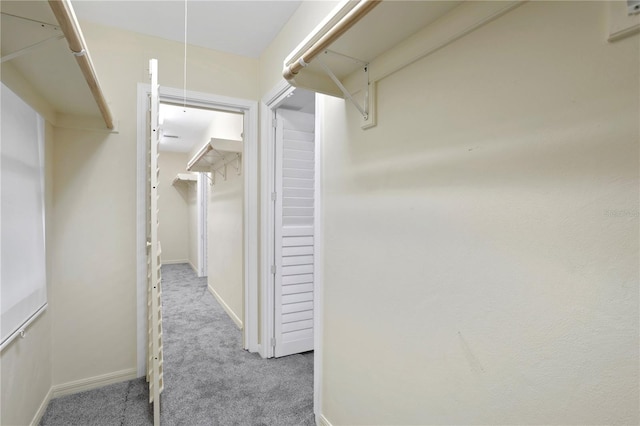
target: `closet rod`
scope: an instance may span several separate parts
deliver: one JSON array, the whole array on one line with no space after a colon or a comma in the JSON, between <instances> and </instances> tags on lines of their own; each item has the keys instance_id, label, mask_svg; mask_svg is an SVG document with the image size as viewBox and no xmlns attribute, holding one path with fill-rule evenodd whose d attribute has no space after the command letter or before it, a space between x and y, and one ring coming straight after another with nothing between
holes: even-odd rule
<instances>
[{"instance_id":1,"label":"closet rod","mask_svg":"<svg viewBox=\"0 0 640 426\"><path fill-rule=\"evenodd\" d=\"M286 80L292 80L299 71L306 66L317 56L325 50L342 35L354 25L383 0L362 0L337 23L332 27L317 41L297 58L284 67L283 76Z\"/></svg>"},{"instance_id":2,"label":"closet rod","mask_svg":"<svg viewBox=\"0 0 640 426\"><path fill-rule=\"evenodd\" d=\"M69 46L77 61L105 122L107 129L114 129L114 125L113 118L99 83L85 42L78 22L72 7L70 0L49 0L49 4L67 40Z\"/></svg>"}]
</instances>

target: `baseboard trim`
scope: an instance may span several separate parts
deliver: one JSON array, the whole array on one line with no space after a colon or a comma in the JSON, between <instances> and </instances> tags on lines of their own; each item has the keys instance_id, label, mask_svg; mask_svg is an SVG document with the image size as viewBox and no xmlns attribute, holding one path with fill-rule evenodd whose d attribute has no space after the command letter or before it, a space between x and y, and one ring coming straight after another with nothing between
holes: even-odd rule
<instances>
[{"instance_id":1,"label":"baseboard trim","mask_svg":"<svg viewBox=\"0 0 640 426\"><path fill-rule=\"evenodd\" d=\"M199 276L199 272L192 262L190 261L186 262L188 263L196 275L197 276Z\"/></svg>"},{"instance_id":2,"label":"baseboard trim","mask_svg":"<svg viewBox=\"0 0 640 426\"><path fill-rule=\"evenodd\" d=\"M316 422L317 426L333 426L326 417L322 414L320 414L320 415L316 417Z\"/></svg>"},{"instance_id":3,"label":"baseboard trim","mask_svg":"<svg viewBox=\"0 0 640 426\"><path fill-rule=\"evenodd\" d=\"M53 392L53 388L50 388L45 397L34 416L34 417L30 423L30 426L37 426L42 418L50 401L52 398Z\"/></svg>"},{"instance_id":4,"label":"baseboard trim","mask_svg":"<svg viewBox=\"0 0 640 426\"><path fill-rule=\"evenodd\" d=\"M189 260L185 259L181 260L164 260L163 258L162 263L163 264L167 264L165 265L174 264L190 264Z\"/></svg>"},{"instance_id":5,"label":"baseboard trim","mask_svg":"<svg viewBox=\"0 0 640 426\"><path fill-rule=\"evenodd\" d=\"M131 368L88 378L52 386L52 397L54 398L93 389L104 386L120 382L137 378L137 368Z\"/></svg>"},{"instance_id":6,"label":"baseboard trim","mask_svg":"<svg viewBox=\"0 0 640 426\"><path fill-rule=\"evenodd\" d=\"M208 290L216 299L234 322L239 329L243 330L243 324L241 320L217 293L209 284L208 286Z\"/></svg>"}]
</instances>

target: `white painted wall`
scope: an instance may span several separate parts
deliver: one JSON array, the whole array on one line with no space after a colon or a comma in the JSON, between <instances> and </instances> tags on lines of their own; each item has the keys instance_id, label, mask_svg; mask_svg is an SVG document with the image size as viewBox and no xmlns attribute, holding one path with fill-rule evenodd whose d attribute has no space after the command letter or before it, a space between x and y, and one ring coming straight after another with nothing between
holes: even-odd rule
<instances>
[{"instance_id":1,"label":"white painted wall","mask_svg":"<svg viewBox=\"0 0 640 426\"><path fill-rule=\"evenodd\" d=\"M29 424L34 420L47 396L52 384L52 355L51 348L52 340L51 322L53 306L51 299L52 292L49 279L51 275L51 262L48 256L46 265L48 278L47 286L49 303L48 309L26 329L25 337L16 339L0 353L0 425L20 425ZM2 68L2 82L45 117L45 199L45 226L47 251L51 251L52 187L52 179L53 165L52 160L54 129L49 119L50 107L16 71L9 63L3 63Z\"/></svg>"},{"instance_id":2,"label":"white painted wall","mask_svg":"<svg viewBox=\"0 0 640 426\"><path fill-rule=\"evenodd\" d=\"M186 173L187 154L163 151L159 155L158 163L160 168L159 193L158 205L160 225L158 231L162 249L162 264L181 263L188 263L190 259L190 241L191 237L190 230L190 195L191 187L195 187L195 182L191 183L183 182L173 185L173 180L178 173Z\"/></svg>"},{"instance_id":3,"label":"white painted wall","mask_svg":"<svg viewBox=\"0 0 640 426\"><path fill-rule=\"evenodd\" d=\"M212 187L208 181L207 234L207 248L208 284L210 292L214 295L237 325L242 328L244 313L243 214L244 180L242 175L237 173L234 163L227 165L227 179L222 178L218 173L215 177L215 183ZM242 137L243 126L243 116L236 114L217 115L208 132L215 138L238 140Z\"/></svg>"},{"instance_id":4,"label":"white painted wall","mask_svg":"<svg viewBox=\"0 0 640 426\"><path fill-rule=\"evenodd\" d=\"M244 295L243 280L243 177L236 174L231 165L228 169L228 177L226 181L217 176L215 186L209 187L208 200L208 285L210 289L237 325L241 327L244 316L243 295Z\"/></svg>"},{"instance_id":5,"label":"white painted wall","mask_svg":"<svg viewBox=\"0 0 640 426\"><path fill-rule=\"evenodd\" d=\"M363 132L356 108L332 97L326 100L323 153L325 250L323 415L334 425L383 424L638 424L638 359L639 111L639 35L608 45L605 2L528 2L482 29L378 82L378 126Z\"/></svg>"}]
</instances>

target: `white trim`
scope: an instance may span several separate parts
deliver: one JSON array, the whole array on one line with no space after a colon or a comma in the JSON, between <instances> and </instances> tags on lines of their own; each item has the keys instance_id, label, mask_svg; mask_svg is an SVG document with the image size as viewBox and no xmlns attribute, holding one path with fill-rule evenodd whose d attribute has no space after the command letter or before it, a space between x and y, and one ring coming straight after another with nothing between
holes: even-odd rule
<instances>
[{"instance_id":1,"label":"white trim","mask_svg":"<svg viewBox=\"0 0 640 426\"><path fill-rule=\"evenodd\" d=\"M150 85L139 83L137 87L137 138L136 145L137 156L136 197L136 285L137 307L137 356L137 376L142 377L146 375L147 340L147 272L146 239L146 117Z\"/></svg>"},{"instance_id":2,"label":"white trim","mask_svg":"<svg viewBox=\"0 0 640 426\"><path fill-rule=\"evenodd\" d=\"M208 238L208 180L203 172L197 174L197 224L198 246L197 250L198 256L198 269L196 273L198 277L206 277L208 274L207 244Z\"/></svg>"},{"instance_id":3,"label":"white trim","mask_svg":"<svg viewBox=\"0 0 640 426\"><path fill-rule=\"evenodd\" d=\"M324 255L324 220L322 184L323 178L323 134L324 118L323 114L325 102L324 95L316 94L315 99L315 180L314 197L315 201L314 210L314 260L315 264L314 273L314 371L314 411L315 415L321 415L322 405L323 339L323 321Z\"/></svg>"},{"instance_id":4,"label":"white trim","mask_svg":"<svg viewBox=\"0 0 640 426\"><path fill-rule=\"evenodd\" d=\"M137 368L131 368L88 378L56 385L51 388L52 397L56 398L61 396L68 395L93 389L124 381L136 379L137 375Z\"/></svg>"},{"instance_id":5,"label":"white trim","mask_svg":"<svg viewBox=\"0 0 640 426\"><path fill-rule=\"evenodd\" d=\"M269 271L274 258L274 246L271 237L274 232L274 221L271 196L275 186L273 173L274 155L274 134L272 122L275 110L295 88L283 79L261 100L261 144L260 161L262 174L261 187L261 250L260 265L263 272L260 283L260 287L263 298L261 302L262 327L261 342L268 342L273 334L274 326L274 318L270 313L274 312L273 299L273 290L274 276ZM315 251L314 298L314 412L319 419L322 406L322 347L323 277L323 255L324 245L323 232L322 175L322 151L324 95L316 94L315 156L316 160L315 175L315 209L314 233L316 247ZM272 345L264 344L260 355L265 358L274 356Z\"/></svg>"},{"instance_id":6,"label":"white trim","mask_svg":"<svg viewBox=\"0 0 640 426\"><path fill-rule=\"evenodd\" d=\"M274 260L274 248L271 236L274 234L274 218L271 198L271 194L275 189L273 170L274 158L274 133L273 122L275 109L295 88L282 78L279 83L268 93L264 96L261 102L261 138L262 142L260 156L260 161L262 174L261 185L261 252L260 263L262 274L260 284L261 293L263 297L261 305L261 318L262 322L261 337L261 342L269 342L273 335L274 325L274 319L272 314L274 310L274 276L269 272ZM274 351L272 345L262 345L263 351L259 354L264 358L274 357Z\"/></svg>"},{"instance_id":7,"label":"white trim","mask_svg":"<svg viewBox=\"0 0 640 426\"><path fill-rule=\"evenodd\" d=\"M53 393L53 389L51 387L48 391L30 423L30 426L35 426L39 425L41 419L46 411L48 404L52 398Z\"/></svg>"},{"instance_id":8,"label":"white trim","mask_svg":"<svg viewBox=\"0 0 640 426\"><path fill-rule=\"evenodd\" d=\"M191 261L187 261L189 262L186 262L192 269L196 275L197 276L199 276L199 272L197 268L195 266Z\"/></svg>"},{"instance_id":9,"label":"white trim","mask_svg":"<svg viewBox=\"0 0 640 426\"><path fill-rule=\"evenodd\" d=\"M244 348L252 352L261 351L261 346L258 341L258 222L259 218L258 199L258 103L254 101L192 91L186 91L187 105L196 107L213 108L219 110L244 113L244 144L243 148L244 202L243 224L244 290ZM146 202L145 198L146 168L146 123L147 95L150 91L150 84L139 83L137 93L138 99L137 122L137 219L136 241L137 245L137 356L138 376L142 378L146 373L146 274ZM183 89L160 87L160 102L183 103L185 96Z\"/></svg>"},{"instance_id":10,"label":"white trim","mask_svg":"<svg viewBox=\"0 0 640 426\"><path fill-rule=\"evenodd\" d=\"M243 329L243 325L241 320L235 313L231 308L215 290L209 284L207 287L209 291L215 298L229 316L234 322L239 329Z\"/></svg>"},{"instance_id":11,"label":"white trim","mask_svg":"<svg viewBox=\"0 0 640 426\"><path fill-rule=\"evenodd\" d=\"M331 422L322 414L318 414L320 415L316 415L316 424L319 426L333 426Z\"/></svg>"},{"instance_id":12,"label":"white trim","mask_svg":"<svg viewBox=\"0 0 640 426\"><path fill-rule=\"evenodd\" d=\"M193 267L188 259L183 259L179 260L162 260L162 264L164 265L177 264L189 264Z\"/></svg>"},{"instance_id":13,"label":"white trim","mask_svg":"<svg viewBox=\"0 0 640 426\"><path fill-rule=\"evenodd\" d=\"M244 244L244 291L245 295L244 314L244 347L251 352L258 352L260 349L258 332L259 328L258 307L259 294L258 271L259 204L258 171L258 102L251 101L245 114L244 129L243 163L244 187L244 224L243 228Z\"/></svg>"}]
</instances>

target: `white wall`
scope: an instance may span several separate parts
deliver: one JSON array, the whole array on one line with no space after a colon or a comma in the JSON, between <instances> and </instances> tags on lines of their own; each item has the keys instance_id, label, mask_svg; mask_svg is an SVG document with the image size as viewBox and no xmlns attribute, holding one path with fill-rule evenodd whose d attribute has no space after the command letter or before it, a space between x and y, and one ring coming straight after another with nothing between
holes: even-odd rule
<instances>
[{"instance_id":1,"label":"white wall","mask_svg":"<svg viewBox=\"0 0 640 426\"><path fill-rule=\"evenodd\" d=\"M238 326L242 327L244 311L243 244L243 205L244 177L236 172L235 161L227 166L227 179L220 176L222 169L214 176L210 173L211 179L215 178L215 185L211 186L211 180L204 178L207 191L207 277L209 290L220 303L225 310ZM239 114L221 112L212 116L211 124L207 130L205 143L212 138L238 140L242 139L243 127L243 115ZM197 195L194 188L192 196L193 208L190 212L193 223L197 225ZM198 143L189 155L194 156L203 145ZM197 243L192 246L193 256L197 258ZM197 226L190 231L197 236ZM220 161L215 167L221 166Z\"/></svg>"},{"instance_id":2,"label":"white wall","mask_svg":"<svg viewBox=\"0 0 640 426\"><path fill-rule=\"evenodd\" d=\"M234 169L229 165L228 170L228 177L226 181L217 176L215 186L209 187L208 200L208 286L237 325L241 326L244 314L243 297L244 292L243 283L243 177L236 174Z\"/></svg>"},{"instance_id":3,"label":"white wall","mask_svg":"<svg viewBox=\"0 0 640 426\"><path fill-rule=\"evenodd\" d=\"M328 98L325 113L323 165L325 245L323 414L335 425L390 424L635 424L639 423L638 313L639 36L607 44L605 2L529 2L468 36L382 80L378 85L378 126L367 131L360 130L357 110L340 99Z\"/></svg>"},{"instance_id":4,"label":"white wall","mask_svg":"<svg viewBox=\"0 0 640 426\"><path fill-rule=\"evenodd\" d=\"M46 399L52 384L51 319L54 306L50 284L51 270L51 259L47 256L47 277L48 309L26 329L25 337L16 339L0 353L0 425L22 425L31 423L35 418L43 403ZM51 233L52 174L53 168L52 158L54 129L49 120L53 117L50 107L16 71L9 63L3 63L2 68L2 82L46 118L45 131L45 225L47 253L51 253L52 244Z\"/></svg>"},{"instance_id":5,"label":"white wall","mask_svg":"<svg viewBox=\"0 0 640 426\"><path fill-rule=\"evenodd\" d=\"M186 173L187 154L163 151L159 153L158 163L160 171L158 207L159 211L159 237L162 247L162 264L179 263L188 263L190 259L190 207L189 200L191 187L195 187L195 182L180 182L175 185L171 184L178 173Z\"/></svg>"}]
</instances>

